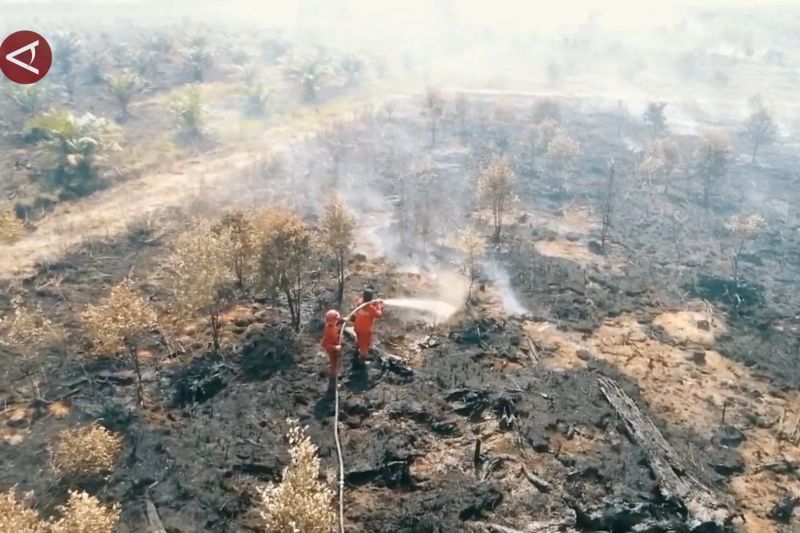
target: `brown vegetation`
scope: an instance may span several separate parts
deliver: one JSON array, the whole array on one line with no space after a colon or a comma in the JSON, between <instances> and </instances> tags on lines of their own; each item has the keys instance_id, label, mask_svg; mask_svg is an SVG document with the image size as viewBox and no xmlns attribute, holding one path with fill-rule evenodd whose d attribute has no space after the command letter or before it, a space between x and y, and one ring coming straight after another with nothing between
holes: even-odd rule
<instances>
[{"instance_id":1,"label":"brown vegetation","mask_svg":"<svg viewBox=\"0 0 800 533\"><path fill-rule=\"evenodd\" d=\"M723 224L731 235L733 239L732 276L734 280L739 280L739 260L746 244L756 239L763 229L765 223L764 219L759 215L755 214L750 216L734 215Z\"/></svg>"},{"instance_id":2,"label":"brown vegetation","mask_svg":"<svg viewBox=\"0 0 800 533\"><path fill-rule=\"evenodd\" d=\"M14 488L0 495L0 531L19 533L112 533L116 530L122 508L118 504L108 507L103 506L98 499L84 492L69 491L69 498L66 505L58 506L57 511L62 516L46 520L41 519L36 512L17 499ZM33 493L27 493L23 499L31 498Z\"/></svg>"},{"instance_id":3,"label":"brown vegetation","mask_svg":"<svg viewBox=\"0 0 800 533\"><path fill-rule=\"evenodd\" d=\"M116 504L110 507L104 507L98 499L84 492L70 491L67 505L57 507L62 517L52 522L49 527L50 532L55 533L112 533L116 531L121 511L120 505Z\"/></svg>"},{"instance_id":4,"label":"brown vegetation","mask_svg":"<svg viewBox=\"0 0 800 533\"><path fill-rule=\"evenodd\" d=\"M15 488L0 494L0 531L22 533L46 533L47 529L45 525L40 519L37 513L28 507L17 498ZM30 497L32 494L28 494L23 497Z\"/></svg>"},{"instance_id":5,"label":"brown vegetation","mask_svg":"<svg viewBox=\"0 0 800 533\"><path fill-rule=\"evenodd\" d=\"M136 291L132 281L127 279L111 288L107 300L102 304L89 306L82 316L85 327L92 340L93 350L96 354L105 355L125 354L130 358L136 372L137 384L137 401L140 406L143 401L142 378L140 364L137 349L142 338L154 329L157 323L157 316L149 302Z\"/></svg>"},{"instance_id":6,"label":"brown vegetation","mask_svg":"<svg viewBox=\"0 0 800 533\"><path fill-rule=\"evenodd\" d=\"M730 144L726 136L719 132L707 132L700 140L700 145L695 152L696 173L700 181L703 197L703 206L709 207L711 197L719 182L726 174L729 162L729 157L731 150Z\"/></svg>"},{"instance_id":7,"label":"brown vegetation","mask_svg":"<svg viewBox=\"0 0 800 533\"><path fill-rule=\"evenodd\" d=\"M22 220L19 219L14 211L13 206L10 202L4 202L0 201L0 245L13 243L25 234L25 226Z\"/></svg>"},{"instance_id":8,"label":"brown vegetation","mask_svg":"<svg viewBox=\"0 0 800 533\"><path fill-rule=\"evenodd\" d=\"M11 299L13 315L0 318L0 330L9 342L18 346L27 345L35 345L53 338L56 334L56 330L51 322L38 307L32 309L25 304L21 296L16 296Z\"/></svg>"},{"instance_id":9,"label":"brown vegetation","mask_svg":"<svg viewBox=\"0 0 800 533\"><path fill-rule=\"evenodd\" d=\"M481 172L478 181L478 191L479 199L491 208L493 228L493 241L499 242L505 215L511 202L516 182L516 177L510 166L501 157L494 157Z\"/></svg>"},{"instance_id":10,"label":"brown vegetation","mask_svg":"<svg viewBox=\"0 0 800 533\"><path fill-rule=\"evenodd\" d=\"M330 533L333 529L336 519L336 515L332 506L333 492L329 487L319 481L320 465L316 447L295 420L290 420L290 427L288 437L290 445L291 463L284 469L281 484L265 486L260 492L262 501L260 511L264 527L269 531L315 533Z\"/></svg>"},{"instance_id":11,"label":"brown vegetation","mask_svg":"<svg viewBox=\"0 0 800 533\"><path fill-rule=\"evenodd\" d=\"M95 424L88 426L66 430L60 433L53 447L52 453L54 467L61 473L73 478L91 478L111 472L122 449L122 437L116 435L99 425Z\"/></svg>"},{"instance_id":12,"label":"brown vegetation","mask_svg":"<svg viewBox=\"0 0 800 533\"><path fill-rule=\"evenodd\" d=\"M343 300L345 281L345 269L353 240L355 225L355 218L349 213L339 198L333 198L326 208L325 214L321 222L324 234L325 244L325 250L334 255L337 280L337 302L340 306Z\"/></svg>"},{"instance_id":13,"label":"brown vegetation","mask_svg":"<svg viewBox=\"0 0 800 533\"><path fill-rule=\"evenodd\" d=\"M208 221L198 221L193 228L178 237L168 263L171 274L171 281L175 302L181 310L189 314L198 313L208 318L210 327L213 352L218 355L220 349L220 312L230 296L228 287L236 281L235 273L231 268L231 241L229 229L225 231Z\"/></svg>"},{"instance_id":14,"label":"brown vegetation","mask_svg":"<svg viewBox=\"0 0 800 533\"><path fill-rule=\"evenodd\" d=\"M301 324L301 301L310 289L313 260L317 254L317 245L311 228L296 215L292 213L279 211L265 214L260 226L262 232L261 243L259 277L261 288L270 291L277 291L285 297L290 314L292 327L298 332Z\"/></svg>"},{"instance_id":15,"label":"brown vegetation","mask_svg":"<svg viewBox=\"0 0 800 533\"><path fill-rule=\"evenodd\" d=\"M459 244L464 256L463 265L469 280L469 288L467 294L468 301L472 295L472 291L477 275L480 261L486 257L486 242L482 235L473 229L468 229L462 233L459 239Z\"/></svg>"}]
</instances>

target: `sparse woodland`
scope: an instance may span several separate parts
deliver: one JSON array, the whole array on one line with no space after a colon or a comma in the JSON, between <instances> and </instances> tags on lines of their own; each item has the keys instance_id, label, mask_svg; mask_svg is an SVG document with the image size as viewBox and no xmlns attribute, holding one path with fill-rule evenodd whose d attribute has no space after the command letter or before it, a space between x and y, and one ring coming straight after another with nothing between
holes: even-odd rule
<instances>
[{"instance_id":1,"label":"sparse woodland","mask_svg":"<svg viewBox=\"0 0 800 533\"><path fill-rule=\"evenodd\" d=\"M798 67L776 50L750 50L760 41L732 43L733 31L705 35L731 56L667 49L644 61L626 45L598 35L591 23L563 34L527 88L528 65L511 75L509 52L531 44L489 32L480 39L505 44L482 57L472 39L454 29L424 56L352 41L280 31L215 29L186 21L186 27L129 27L117 37L87 29L53 33L52 46L59 59L42 85L3 87L0 101L0 464L0 531L59 533L134 531L261 531L322 533L346 531L797 531L800 484L794 474L800 457L798 306L800 199L793 140L798 133L782 91L767 92L768 100L730 89L758 68L771 75ZM380 299L424 302L419 309L388 306L376 326L369 366L349 369L354 346L348 330L336 398L325 392L327 362L319 348L324 312L336 308L346 317L366 286ZM622 79L636 89L628 101L592 82L598 71L586 52L594 46L613 56ZM481 72L450 73L467 59L505 71L472 87ZM681 25L662 30L675 42L696 42ZM444 322L425 313L430 304L455 308ZM650 84L667 72L687 87Z\"/></svg>"}]
</instances>

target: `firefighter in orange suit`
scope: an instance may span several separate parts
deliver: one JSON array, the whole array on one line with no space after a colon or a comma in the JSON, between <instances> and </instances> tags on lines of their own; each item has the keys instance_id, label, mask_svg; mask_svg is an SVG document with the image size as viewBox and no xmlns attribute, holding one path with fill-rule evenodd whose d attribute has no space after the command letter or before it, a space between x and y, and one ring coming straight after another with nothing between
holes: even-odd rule
<instances>
[{"instance_id":1,"label":"firefighter in orange suit","mask_svg":"<svg viewBox=\"0 0 800 533\"><path fill-rule=\"evenodd\" d=\"M357 302L357 307L370 301L369 305L365 305L355 313L354 322L354 328L357 338L358 354L356 359L361 363L369 358L369 352L372 342L372 334L375 321L383 315L383 303L378 300L373 301L373 290L368 288L363 291L362 296Z\"/></svg>"}]
</instances>

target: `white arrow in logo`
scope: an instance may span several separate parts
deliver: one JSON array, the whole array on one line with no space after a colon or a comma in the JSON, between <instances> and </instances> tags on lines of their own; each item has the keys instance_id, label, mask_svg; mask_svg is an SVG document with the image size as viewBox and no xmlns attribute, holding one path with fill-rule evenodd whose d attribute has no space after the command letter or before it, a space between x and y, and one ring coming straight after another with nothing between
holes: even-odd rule
<instances>
[{"instance_id":1,"label":"white arrow in logo","mask_svg":"<svg viewBox=\"0 0 800 533\"><path fill-rule=\"evenodd\" d=\"M36 48L40 43L39 39L10 53L6 55L6 60L39 76L39 69L31 66L36 56ZM29 64L24 63L15 58L28 51L31 51L31 59Z\"/></svg>"}]
</instances>

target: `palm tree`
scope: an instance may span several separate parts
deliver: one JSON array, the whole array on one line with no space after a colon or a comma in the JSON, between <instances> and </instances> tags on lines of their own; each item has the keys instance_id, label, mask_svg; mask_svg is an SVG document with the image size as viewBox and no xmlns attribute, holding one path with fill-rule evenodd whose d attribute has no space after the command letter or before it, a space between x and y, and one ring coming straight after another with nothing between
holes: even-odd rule
<instances>
[{"instance_id":1,"label":"palm tree","mask_svg":"<svg viewBox=\"0 0 800 533\"><path fill-rule=\"evenodd\" d=\"M27 116L32 116L39 112L42 106L42 101L45 96L45 92L41 85L35 84L30 85L14 86L6 90L6 94L18 108L22 112Z\"/></svg>"},{"instance_id":2,"label":"palm tree","mask_svg":"<svg viewBox=\"0 0 800 533\"><path fill-rule=\"evenodd\" d=\"M169 110L173 117L178 133L189 139L197 139L205 136L205 118L206 110L202 102L200 94L196 87L192 87L182 92L175 95L169 102Z\"/></svg>"},{"instance_id":3,"label":"palm tree","mask_svg":"<svg viewBox=\"0 0 800 533\"><path fill-rule=\"evenodd\" d=\"M191 80L194 82L202 82L206 71L213 63L213 55L202 45L191 46L188 51L185 52L185 56L191 75Z\"/></svg>"},{"instance_id":4,"label":"palm tree","mask_svg":"<svg viewBox=\"0 0 800 533\"><path fill-rule=\"evenodd\" d=\"M263 117L267 111L267 104L271 94L262 81L258 80L247 87L247 91L245 107L246 114L256 117Z\"/></svg>"},{"instance_id":5,"label":"palm tree","mask_svg":"<svg viewBox=\"0 0 800 533\"><path fill-rule=\"evenodd\" d=\"M89 83L92 84L97 84L101 83L105 80L104 71L106 66L106 61L108 53L106 50L102 52L95 52L88 58L85 72Z\"/></svg>"},{"instance_id":6,"label":"palm tree","mask_svg":"<svg viewBox=\"0 0 800 533\"><path fill-rule=\"evenodd\" d=\"M129 117L129 105L134 96L143 90L143 85L138 75L129 71L121 71L123 72L107 77L106 82L110 92L116 101L120 109L121 114L120 119L123 120Z\"/></svg>"},{"instance_id":7,"label":"palm tree","mask_svg":"<svg viewBox=\"0 0 800 533\"><path fill-rule=\"evenodd\" d=\"M77 117L67 110L38 115L29 121L29 127L34 134L41 139L39 146L51 166L54 184L61 189L63 195L68 197L85 195L97 187L97 162L101 160L108 151L118 147L115 141L117 129L111 122L90 113Z\"/></svg>"},{"instance_id":8,"label":"palm tree","mask_svg":"<svg viewBox=\"0 0 800 533\"><path fill-rule=\"evenodd\" d=\"M353 86L358 85L364 72L364 61L358 56L354 54L346 54L340 62L340 68L346 77L348 86Z\"/></svg>"},{"instance_id":9,"label":"palm tree","mask_svg":"<svg viewBox=\"0 0 800 533\"><path fill-rule=\"evenodd\" d=\"M316 103L319 90L324 82L333 76L333 70L327 56L323 50L318 50L315 55L294 56L286 67L286 75L301 85L303 93L303 101L306 103Z\"/></svg>"},{"instance_id":10,"label":"palm tree","mask_svg":"<svg viewBox=\"0 0 800 533\"><path fill-rule=\"evenodd\" d=\"M72 100L75 88L75 81L73 75L80 51L83 47L83 43L76 33L72 32L60 32L55 35L53 41L54 56L58 58L57 64L63 77L65 86L69 99Z\"/></svg>"}]
</instances>

